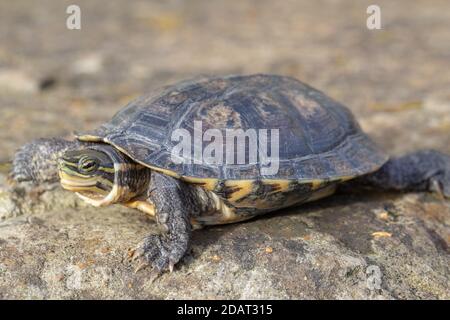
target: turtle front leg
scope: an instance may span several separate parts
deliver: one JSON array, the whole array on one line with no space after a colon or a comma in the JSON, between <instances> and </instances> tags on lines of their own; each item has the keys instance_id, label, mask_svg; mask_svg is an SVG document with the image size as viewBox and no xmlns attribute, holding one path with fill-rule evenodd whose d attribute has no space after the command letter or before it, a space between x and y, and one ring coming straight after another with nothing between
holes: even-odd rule
<instances>
[{"instance_id":1,"label":"turtle front leg","mask_svg":"<svg viewBox=\"0 0 450 320\"><path fill-rule=\"evenodd\" d=\"M76 141L69 141L57 138L51 138L49 139L38 139L26 144L19 149L14 156L12 170L10 174L11 179L18 182L29 181L35 184L50 183L56 182L59 180L57 167L58 158L67 150L75 149L80 146L80 142Z\"/></svg>"},{"instance_id":2,"label":"turtle front leg","mask_svg":"<svg viewBox=\"0 0 450 320\"><path fill-rule=\"evenodd\" d=\"M175 264L179 262L186 253L190 244L192 228L190 222L190 213L192 205L192 199L187 185L180 181L171 177L154 172L152 172L149 190L149 196L148 201L154 205L155 210L156 220L161 230L161 234L152 234L146 237L142 242L134 251L131 256L132 260L140 262L135 270L137 271L147 266L153 267L155 277L164 271L168 270L172 271Z\"/></svg>"},{"instance_id":3,"label":"turtle front leg","mask_svg":"<svg viewBox=\"0 0 450 320\"><path fill-rule=\"evenodd\" d=\"M423 150L408 154L398 158L394 158L390 160L379 170L371 174L355 179L355 182L387 190L410 191L432 191L450 199L450 156L433 150Z\"/></svg>"}]
</instances>

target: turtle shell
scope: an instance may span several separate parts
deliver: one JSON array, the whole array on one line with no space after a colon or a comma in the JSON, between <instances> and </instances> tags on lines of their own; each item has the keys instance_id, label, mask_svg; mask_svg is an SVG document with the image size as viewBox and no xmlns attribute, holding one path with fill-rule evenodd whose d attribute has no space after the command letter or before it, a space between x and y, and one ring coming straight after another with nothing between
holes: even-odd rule
<instances>
[{"instance_id":1,"label":"turtle shell","mask_svg":"<svg viewBox=\"0 0 450 320\"><path fill-rule=\"evenodd\" d=\"M387 160L387 156L379 148L361 129L348 109L319 91L293 78L273 75L251 75L204 78L181 82L152 92L131 102L115 115L110 122L104 124L96 130L77 136L81 141L100 141L111 144L139 163L175 177L197 179L244 180L269 179L306 181L315 180L335 180L351 178L377 170ZM276 174L263 175L261 169L265 164L259 160L242 164L227 163L225 159L222 163L194 163L194 151L183 158L183 164L172 160L171 151L180 141L172 141L172 133L177 129L185 129L194 138L194 121L201 121L203 133L208 129L218 129L226 135L227 129L253 129L257 132L261 129L277 129L279 134L279 168ZM197 148L201 145L203 149L212 142L199 140L195 143ZM249 152L248 143L244 149Z\"/></svg>"}]
</instances>

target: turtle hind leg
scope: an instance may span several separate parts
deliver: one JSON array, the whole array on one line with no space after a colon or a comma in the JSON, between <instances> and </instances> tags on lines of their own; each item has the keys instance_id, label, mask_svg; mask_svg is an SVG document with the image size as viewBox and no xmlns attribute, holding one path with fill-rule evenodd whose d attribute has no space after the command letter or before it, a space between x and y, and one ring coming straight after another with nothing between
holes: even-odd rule
<instances>
[{"instance_id":1,"label":"turtle hind leg","mask_svg":"<svg viewBox=\"0 0 450 320\"><path fill-rule=\"evenodd\" d=\"M431 191L436 192L445 197L450 198L450 156L434 150L422 150L405 155L401 157L391 159L376 172L360 177L354 180L355 183L386 190L409 191Z\"/></svg>"}]
</instances>

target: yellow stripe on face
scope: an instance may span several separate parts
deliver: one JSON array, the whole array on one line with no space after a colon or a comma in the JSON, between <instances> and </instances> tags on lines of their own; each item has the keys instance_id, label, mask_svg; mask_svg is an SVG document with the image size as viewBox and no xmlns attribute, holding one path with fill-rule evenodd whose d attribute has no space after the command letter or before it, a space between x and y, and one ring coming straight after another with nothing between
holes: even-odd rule
<instances>
[{"instance_id":1,"label":"yellow stripe on face","mask_svg":"<svg viewBox=\"0 0 450 320\"><path fill-rule=\"evenodd\" d=\"M99 190L103 193L106 191L97 187L97 182L101 183L112 188L114 183L110 181L99 176L89 178L83 177L81 179L65 172L61 170L59 173L60 178L60 182L64 189L77 192L80 191L94 191L94 189Z\"/></svg>"},{"instance_id":2,"label":"yellow stripe on face","mask_svg":"<svg viewBox=\"0 0 450 320\"><path fill-rule=\"evenodd\" d=\"M100 176L89 177L83 176L79 176L82 178L75 177L72 173L72 172L69 174L61 170L60 169L59 174L59 175L62 181L63 180L68 181L75 185L76 184L80 185L81 186L91 184L98 182L104 183L105 184L111 186L113 185L113 182Z\"/></svg>"},{"instance_id":3,"label":"yellow stripe on face","mask_svg":"<svg viewBox=\"0 0 450 320\"><path fill-rule=\"evenodd\" d=\"M72 186L67 184L63 182L61 182L61 184L65 190L71 191L73 192L85 194L83 193L89 193L91 198L92 197L99 196L99 195L103 197L103 196L107 195L111 191L104 190L96 186L83 187L77 186Z\"/></svg>"},{"instance_id":4,"label":"yellow stripe on face","mask_svg":"<svg viewBox=\"0 0 450 320\"><path fill-rule=\"evenodd\" d=\"M113 174L115 173L115 169L110 167L103 167L101 166L96 169L107 173L113 173Z\"/></svg>"},{"instance_id":5,"label":"yellow stripe on face","mask_svg":"<svg viewBox=\"0 0 450 320\"><path fill-rule=\"evenodd\" d=\"M86 185L84 186L92 185L92 179L87 179L86 177L82 176L82 179L77 178L75 175L72 175L72 171L70 174L68 174L62 170L61 171L60 169L59 174L61 181L63 181L67 182L68 185L79 185L81 186Z\"/></svg>"},{"instance_id":6,"label":"yellow stripe on face","mask_svg":"<svg viewBox=\"0 0 450 320\"><path fill-rule=\"evenodd\" d=\"M69 171L71 172L69 173L82 177L84 176L77 172L78 170L78 163L74 163L62 160L64 161L64 166L69 167L74 169ZM109 173L115 173L115 169L112 167L108 167L100 166L96 169L98 170ZM64 170L63 167L62 170Z\"/></svg>"}]
</instances>

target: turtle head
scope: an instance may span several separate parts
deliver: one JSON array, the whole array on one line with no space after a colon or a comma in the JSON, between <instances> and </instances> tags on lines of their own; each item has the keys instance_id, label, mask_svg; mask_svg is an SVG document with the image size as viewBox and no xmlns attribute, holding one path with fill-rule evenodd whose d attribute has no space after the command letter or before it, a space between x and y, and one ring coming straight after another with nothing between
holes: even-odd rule
<instances>
[{"instance_id":1,"label":"turtle head","mask_svg":"<svg viewBox=\"0 0 450 320\"><path fill-rule=\"evenodd\" d=\"M121 203L126 202L146 191L150 178L150 169L142 165L138 164L121 152L109 145L103 144L96 144L83 149L67 151L59 158L58 165L60 181L63 188L77 193L77 195L85 201L95 206L103 206L115 203Z\"/></svg>"}]
</instances>

